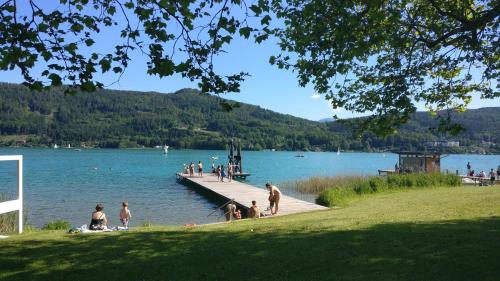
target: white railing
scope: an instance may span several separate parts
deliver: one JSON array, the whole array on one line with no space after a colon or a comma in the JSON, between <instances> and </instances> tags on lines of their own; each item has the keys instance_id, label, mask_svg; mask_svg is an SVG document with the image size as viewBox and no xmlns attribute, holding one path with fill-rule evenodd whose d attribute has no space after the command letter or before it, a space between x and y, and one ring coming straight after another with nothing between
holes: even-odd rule
<instances>
[{"instance_id":1,"label":"white railing","mask_svg":"<svg viewBox=\"0 0 500 281\"><path fill-rule=\"evenodd\" d=\"M10 155L8 156L0 156L0 161L17 161L18 165L18 195L16 200L12 200L3 202L0 202L0 214L9 212L18 211L19 212L18 219L18 232L21 233L23 232L23 155Z\"/></svg>"}]
</instances>

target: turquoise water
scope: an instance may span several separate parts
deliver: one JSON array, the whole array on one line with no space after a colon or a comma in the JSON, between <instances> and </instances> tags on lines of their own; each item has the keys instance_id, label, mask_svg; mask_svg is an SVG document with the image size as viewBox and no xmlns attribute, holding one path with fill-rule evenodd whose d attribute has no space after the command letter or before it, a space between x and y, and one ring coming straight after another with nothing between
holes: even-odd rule
<instances>
[{"instance_id":1,"label":"turquoise water","mask_svg":"<svg viewBox=\"0 0 500 281\"><path fill-rule=\"evenodd\" d=\"M58 219L68 220L74 226L89 223L90 214L98 202L103 202L111 225L119 225L118 214L122 201L128 201L133 215L132 225L139 225L146 221L150 221L155 224L176 224L213 222L222 220L218 213L208 216L219 203L208 198L193 189L177 183L175 173L186 163L202 161L206 171L211 166L211 156L220 156L216 164L225 164L227 157L227 151L187 150L171 150L167 156L160 150L147 149L137 150L85 149L78 151L72 149L0 148L0 155L11 155L20 154L24 156L24 191L29 223L36 226L41 226L47 222ZM306 152L303 158L295 157L296 152L248 152L244 151L243 170L252 174L246 182L262 188L267 181L278 184L286 181L324 175L376 175L378 169L391 169L397 161L397 155L389 153L348 153ZM500 155L449 155L442 160L442 170L465 172L466 161L470 161L475 171L488 170L500 165ZM0 193L14 196L16 189L16 165L12 162L0 162ZM295 194L291 191L284 192L310 201L315 198Z\"/></svg>"}]
</instances>

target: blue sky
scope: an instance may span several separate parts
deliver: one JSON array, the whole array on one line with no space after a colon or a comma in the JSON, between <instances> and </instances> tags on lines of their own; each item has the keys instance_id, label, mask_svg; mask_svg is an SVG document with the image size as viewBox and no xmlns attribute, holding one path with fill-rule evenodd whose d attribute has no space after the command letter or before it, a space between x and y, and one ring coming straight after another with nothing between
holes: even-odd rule
<instances>
[{"instance_id":1,"label":"blue sky","mask_svg":"<svg viewBox=\"0 0 500 281\"><path fill-rule=\"evenodd\" d=\"M241 85L241 92L222 96L226 98L256 105L279 112L309 119L314 120L330 117L335 114L342 118L346 118L360 115L355 115L342 109L334 111L324 97L316 95L312 86L303 88L298 85L295 75L292 71L281 70L268 63L269 56L278 54L278 48L274 42L267 41L259 45L255 44L251 41L236 37L226 53L217 58L216 69L225 73L236 73L240 71L249 72L251 76ZM97 80L101 81L111 89L145 91L153 91L165 93L172 92L182 88L196 88L198 84L178 76L160 78L146 74L146 57L136 51L132 56L133 60L119 82L112 84L117 77L113 75L98 76ZM107 32L98 35L95 39L97 48L111 48L118 38L117 32ZM5 82L19 83L24 82L18 70L6 72L0 72L0 81ZM500 99L483 101L475 98L469 108L476 108L488 106L500 106ZM425 110L421 106L418 110Z\"/></svg>"}]
</instances>

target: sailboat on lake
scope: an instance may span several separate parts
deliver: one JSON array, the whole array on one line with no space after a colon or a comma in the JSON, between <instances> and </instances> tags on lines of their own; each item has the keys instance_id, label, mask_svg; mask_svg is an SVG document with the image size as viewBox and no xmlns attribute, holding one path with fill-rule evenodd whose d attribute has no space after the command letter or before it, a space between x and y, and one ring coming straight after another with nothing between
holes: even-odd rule
<instances>
[{"instance_id":1,"label":"sailboat on lake","mask_svg":"<svg viewBox=\"0 0 500 281\"><path fill-rule=\"evenodd\" d=\"M338 147L337 154L338 155L340 155L340 147Z\"/></svg>"},{"instance_id":2,"label":"sailboat on lake","mask_svg":"<svg viewBox=\"0 0 500 281\"><path fill-rule=\"evenodd\" d=\"M167 154L168 152L169 146L165 145L163 147L164 154Z\"/></svg>"}]
</instances>

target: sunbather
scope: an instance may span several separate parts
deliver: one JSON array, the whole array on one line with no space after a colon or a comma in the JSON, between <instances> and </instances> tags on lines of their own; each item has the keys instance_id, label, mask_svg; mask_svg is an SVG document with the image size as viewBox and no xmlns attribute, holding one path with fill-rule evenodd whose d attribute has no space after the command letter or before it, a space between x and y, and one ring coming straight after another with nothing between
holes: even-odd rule
<instances>
[{"instance_id":1,"label":"sunbather","mask_svg":"<svg viewBox=\"0 0 500 281\"><path fill-rule=\"evenodd\" d=\"M107 228L107 220L106 216L103 212L104 207L102 203L100 203L96 205L96 209L97 210L92 213L91 222L89 226L90 231L91 230L103 230Z\"/></svg>"}]
</instances>

